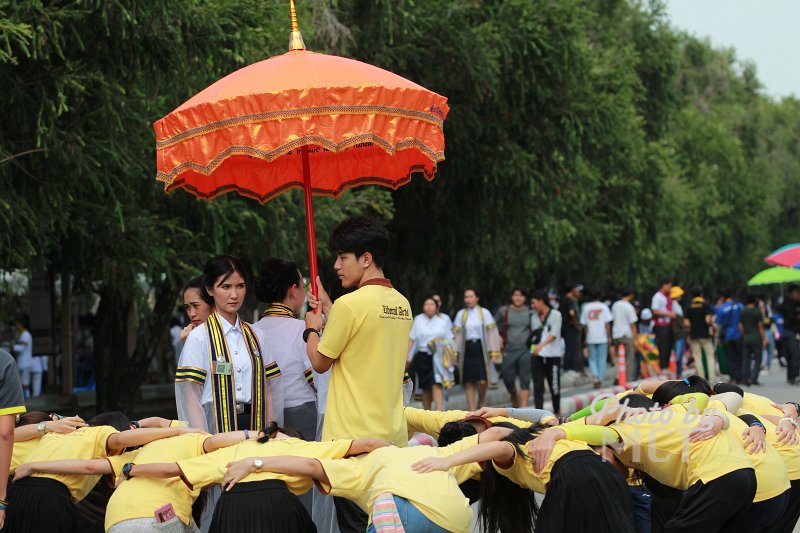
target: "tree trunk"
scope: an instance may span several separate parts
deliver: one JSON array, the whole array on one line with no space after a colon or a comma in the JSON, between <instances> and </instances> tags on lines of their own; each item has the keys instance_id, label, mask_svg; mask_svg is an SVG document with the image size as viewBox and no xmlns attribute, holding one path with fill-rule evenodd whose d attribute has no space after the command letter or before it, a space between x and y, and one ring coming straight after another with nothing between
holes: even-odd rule
<instances>
[{"instance_id":1,"label":"tree trunk","mask_svg":"<svg viewBox=\"0 0 800 533\"><path fill-rule=\"evenodd\" d=\"M133 298L109 285L102 289L94 326L95 343L94 360L97 379L97 412L112 410L130 411L135 407L140 387L145 379L150 359L168 333L170 316L173 312L178 293L167 281L157 288L155 307L142 307L142 315L136 328L129 327L131 315L136 309Z\"/></svg>"}]
</instances>

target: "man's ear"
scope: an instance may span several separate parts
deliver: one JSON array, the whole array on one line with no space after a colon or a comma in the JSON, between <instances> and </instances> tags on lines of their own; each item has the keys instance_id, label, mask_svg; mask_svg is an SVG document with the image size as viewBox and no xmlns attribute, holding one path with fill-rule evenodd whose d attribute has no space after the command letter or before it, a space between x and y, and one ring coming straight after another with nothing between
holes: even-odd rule
<instances>
[{"instance_id":1,"label":"man's ear","mask_svg":"<svg viewBox=\"0 0 800 533\"><path fill-rule=\"evenodd\" d=\"M364 252L359 259L360 264L364 268L368 268L372 263L373 265L373 257L371 253L372 252Z\"/></svg>"}]
</instances>

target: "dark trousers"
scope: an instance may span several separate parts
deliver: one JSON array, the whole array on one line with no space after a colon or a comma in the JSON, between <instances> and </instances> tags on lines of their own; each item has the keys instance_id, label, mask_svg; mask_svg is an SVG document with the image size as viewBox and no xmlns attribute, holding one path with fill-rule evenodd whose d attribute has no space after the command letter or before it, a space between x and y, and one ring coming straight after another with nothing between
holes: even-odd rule
<instances>
[{"instance_id":1,"label":"dark trousers","mask_svg":"<svg viewBox=\"0 0 800 533\"><path fill-rule=\"evenodd\" d=\"M797 339L796 332L785 328L782 340L783 347L787 363L787 377L788 381L792 381L800 376L800 344Z\"/></svg>"},{"instance_id":2,"label":"dark trousers","mask_svg":"<svg viewBox=\"0 0 800 533\"><path fill-rule=\"evenodd\" d=\"M561 361L561 357L552 357L532 356L532 368L534 405L538 409L542 409L544 401L544 382L546 381L551 393L554 413L560 414L560 391Z\"/></svg>"},{"instance_id":3,"label":"dark trousers","mask_svg":"<svg viewBox=\"0 0 800 533\"><path fill-rule=\"evenodd\" d=\"M581 345L580 330L571 327L562 329L562 332L565 344L564 367L565 370L572 370L577 372L582 371L584 366L581 351Z\"/></svg>"},{"instance_id":4,"label":"dark trousers","mask_svg":"<svg viewBox=\"0 0 800 533\"><path fill-rule=\"evenodd\" d=\"M651 533L651 512L652 496L644 486L629 486L634 517L637 533Z\"/></svg>"},{"instance_id":5,"label":"dark trousers","mask_svg":"<svg viewBox=\"0 0 800 533\"><path fill-rule=\"evenodd\" d=\"M339 497L334 497L334 503L336 511L337 524L341 533L364 533L368 526L369 516L361 510L359 506L347 499Z\"/></svg>"},{"instance_id":6,"label":"dark trousers","mask_svg":"<svg viewBox=\"0 0 800 533\"><path fill-rule=\"evenodd\" d=\"M732 381L743 382L742 369L742 364L744 348L744 344L743 339L738 339L736 340L726 341L725 345L728 363L729 375Z\"/></svg>"},{"instance_id":7,"label":"dark trousers","mask_svg":"<svg viewBox=\"0 0 800 533\"><path fill-rule=\"evenodd\" d=\"M760 369L762 352L762 346L761 342L749 342L745 341L743 344L741 372L742 374L742 382L746 384L757 383Z\"/></svg>"},{"instance_id":8,"label":"dark trousers","mask_svg":"<svg viewBox=\"0 0 800 533\"><path fill-rule=\"evenodd\" d=\"M759 533L765 531L770 527L778 522L785 513L790 499L791 488L780 495L769 499L752 504L748 510L736 523L736 530L743 532L748 532Z\"/></svg>"},{"instance_id":9,"label":"dark trousers","mask_svg":"<svg viewBox=\"0 0 800 533\"><path fill-rule=\"evenodd\" d=\"M653 330L655 337L655 343L659 351L659 362L662 372L668 370L670 358L674 343L674 337L672 325L668 325L666 326L654 326Z\"/></svg>"},{"instance_id":10,"label":"dark trousers","mask_svg":"<svg viewBox=\"0 0 800 533\"><path fill-rule=\"evenodd\" d=\"M800 480L792 480L788 503L785 511L779 519L765 530L765 533L792 533L800 516Z\"/></svg>"},{"instance_id":11,"label":"dark trousers","mask_svg":"<svg viewBox=\"0 0 800 533\"><path fill-rule=\"evenodd\" d=\"M665 525L664 529L665 533L703 533L741 531L737 526L750 507L756 491L755 471L751 468L745 468L724 475L706 484L700 480L685 491L679 507Z\"/></svg>"}]
</instances>

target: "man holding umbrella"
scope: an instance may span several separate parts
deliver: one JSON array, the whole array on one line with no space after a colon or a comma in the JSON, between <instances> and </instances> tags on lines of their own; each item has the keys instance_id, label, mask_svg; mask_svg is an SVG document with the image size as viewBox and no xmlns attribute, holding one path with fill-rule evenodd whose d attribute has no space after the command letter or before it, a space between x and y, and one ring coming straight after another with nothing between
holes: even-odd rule
<instances>
[{"instance_id":1,"label":"man holding umbrella","mask_svg":"<svg viewBox=\"0 0 800 533\"><path fill-rule=\"evenodd\" d=\"M403 410L402 382L397 378L404 372L409 334L413 319L409 302L392 285L383 272L384 261L389 244L389 235L385 228L375 221L365 217L356 217L343 222L333 231L330 242L336 257L334 268L344 288L357 287L355 291L340 297L333 303L320 285L318 299L309 292L309 305L323 312L308 312L305 317L307 329L304 334L307 344L307 353L316 372L331 371L322 440L375 437L387 440L398 446L407 446L407 427ZM367 530L368 516L348 500L335 498L339 527L342 533ZM327 324L323 322L322 314L328 317ZM319 338L324 326L324 338Z\"/></svg>"}]
</instances>

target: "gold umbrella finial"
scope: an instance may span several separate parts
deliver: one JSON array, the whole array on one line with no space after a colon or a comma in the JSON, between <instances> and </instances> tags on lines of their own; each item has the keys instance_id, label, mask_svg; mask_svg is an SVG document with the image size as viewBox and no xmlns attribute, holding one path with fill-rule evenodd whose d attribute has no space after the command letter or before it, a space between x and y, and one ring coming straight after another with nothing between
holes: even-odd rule
<instances>
[{"instance_id":1,"label":"gold umbrella finial","mask_svg":"<svg viewBox=\"0 0 800 533\"><path fill-rule=\"evenodd\" d=\"M290 11L291 29L289 45L289 51L302 50L306 50L304 43L298 24L294 0L290 0Z\"/></svg>"}]
</instances>

